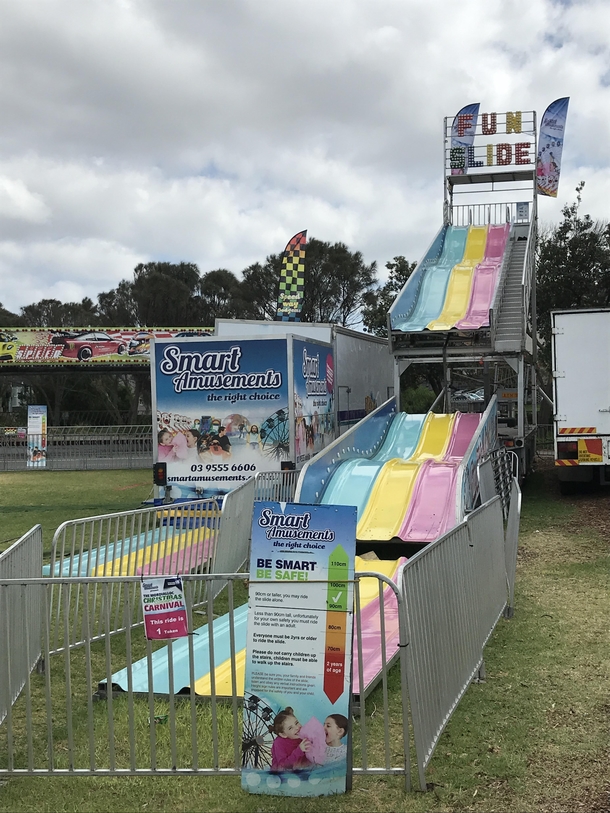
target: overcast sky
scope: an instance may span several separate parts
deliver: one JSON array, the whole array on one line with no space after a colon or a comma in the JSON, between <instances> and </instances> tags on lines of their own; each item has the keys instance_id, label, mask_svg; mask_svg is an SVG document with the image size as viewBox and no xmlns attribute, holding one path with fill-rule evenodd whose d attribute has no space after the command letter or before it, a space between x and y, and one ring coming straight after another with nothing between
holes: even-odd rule
<instances>
[{"instance_id":1,"label":"overcast sky","mask_svg":"<svg viewBox=\"0 0 610 813\"><path fill-rule=\"evenodd\" d=\"M196 262L203 273L223 266L238 274L245 266L282 251L290 236L304 228L320 240L345 242L385 274L385 263L397 254L419 260L441 224L443 195L443 120L468 103L481 102L481 111L536 110L540 118L548 104L558 97L571 96L558 200L540 199L540 221L558 222L563 204L573 201L576 183L584 179L583 210L600 219L610 219L610 3L606 1L497 0L125 0L0 0L0 302L11 311L46 297L75 302L110 289L131 276L136 263L157 260Z\"/></svg>"}]
</instances>

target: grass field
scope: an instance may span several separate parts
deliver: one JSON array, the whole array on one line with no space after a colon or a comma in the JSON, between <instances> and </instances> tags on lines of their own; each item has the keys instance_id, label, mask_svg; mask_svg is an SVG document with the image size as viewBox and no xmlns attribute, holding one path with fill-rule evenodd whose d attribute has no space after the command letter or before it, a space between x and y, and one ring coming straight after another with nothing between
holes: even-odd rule
<instances>
[{"instance_id":1,"label":"grass field","mask_svg":"<svg viewBox=\"0 0 610 813\"><path fill-rule=\"evenodd\" d=\"M553 470L542 468L528 479L524 491L514 619L501 620L485 652L487 680L470 687L446 728L427 772L429 793L404 795L399 779L355 779L353 792L341 798L290 801L293 811L511 811L581 811L599 813L610 810L609 722L610 718L610 493L604 491L566 499L559 496ZM136 777L132 778L11 778L0 786L0 811L229 811L285 811L286 800L242 794L237 779L219 778ZM3 494L2 548L39 521L43 526L46 549L56 526L65 519L136 507L150 492L149 472L34 472L0 475Z\"/></svg>"}]
</instances>

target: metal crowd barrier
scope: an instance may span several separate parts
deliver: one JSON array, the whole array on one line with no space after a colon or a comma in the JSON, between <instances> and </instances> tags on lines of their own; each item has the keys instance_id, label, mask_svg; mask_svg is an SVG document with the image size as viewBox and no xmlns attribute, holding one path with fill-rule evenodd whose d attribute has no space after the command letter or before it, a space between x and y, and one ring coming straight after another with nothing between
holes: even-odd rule
<instances>
[{"instance_id":1,"label":"metal crowd barrier","mask_svg":"<svg viewBox=\"0 0 610 813\"><path fill-rule=\"evenodd\" d=\"M127 600L120 585L105 595L95 586L88 592L87 603L79 586L78 577L172 575L206 571L212 559L221 521L221 514L217 503L211 499L185 503L164 505L67 521L60 525L53 538L50 564L43 568L42 573L56 579L69 578L68 589L49 592L49 613L51 653L83 644L83 613L88 613L94 641L101 638L109 631L103 615L109 612L111 621L110 633L114 634L142 623L141 611L137 602ZM195 604L205 601L205 594L195 596Z\"/></svg>"},{"instance_id":2,"label":"metal crowd barrier","mask_svg":"<svg viewBox=\"0 0 610 813\"><path fill-rule=\"evenodd\" d=\"M143 630L126 627L121 637L110 638L115 631L110 611L113 595L122 594L127 615L134 615L139 579L133 577L85 577L0 581L0 592L8 595L11 606L16 606L22 592L42 591L48 603L52 592L58 589L65 593L64 604L75 582L83 596L83 607L90 607L90 592L97 591L105 611L102 615L102 641L96 643L98 633L88 612L78 621L83 631L83 647L54 654L49 624L44 625L41 647L46 668L43 674L33 674L0 728L0 776L29 775L116 775L238 775L261 745L270 745L269 716L261 712L274 705L262 698L243 707L239 645L231 634L227 642L232 688L229 696L218 691L219 681L209 680L207 689L198 690L198 651L203 648L211 674L215 674L223 657L215 651L215 635L196 634L168 643L163 651L144 638ZM398 586L392 586L401 619L399 645L388 651L383 646L379 653L380 682L372 693L360 692L359 713L351 719L354 775L402 775L407 791L410 787L406 682L404 678L406 647L403 603ZM212 574L184 575L183 579L190 629L199 634L205 621L212 629L233 618L247 598L243 582L247 574L220 574L229 586L218 599L205 586L216 577ZM363 659L368 631L361 620L358 585L364 577L377 579L380 597L389 584L387 577L372 573L360 573L355 581L355 648ZM389 691L389 667L395 660L401 689ZM172 670L180 650L186 661L180 674L186 674L187 686L182 687L177 670ZM11 650L19 645L19 631L10 630L6 644ZM205 618L195 611L197 596L206 594ZM166 690L160 691L160 662L166 663ZM381 602L381 627L388 625ZM66 633L71 620L65 616Z\"/></svg>"},{"instance_id":3,"label":"metal crowd barrier","mask_svg":"<svg viewBox=\"0 0 610 813\"><path fill-rule=\"evenodd\" d=\"M508 602L506 610L506 615L510 618L514 613L514 596L516 573L521 505L522 495L516 479L513 479L511 489L510 504L506 529L505 559L505 563L508 585Z\"/></svg>"},{"instance_id":4,"label":"metal crowd barrier","mask_svg":"<svg viewBox=\"0 0 610 813\"><path fill-rule=\"evenodd\" d=\"M251 480L225 500L225 541L219 544L218 513L214 503L201 501L64 523L56 534L52 564L46 578L8 577L0 571L3 650L10 655L0 667L4 685L5 725L0 727L0 774L136 775L172 773L223 775L239 772L253 739L242 735L242 713L237 699L244 693L236 678L243 663L235 637L235 612L245 603L244 574L220 572L221 555L216 556L213 573L188 573L171 561L179 549L170 544L163 549L163 567L152 557L132 561L131 547L117 562L110 547L154 530L173 541L186 531L192 542L209 540L225 552L236 546L241 561L248 549L251 506L256 484ZM520 498L518 486L514 479L505 537L500 497L491 499L450 532L418 552L404 565L398 586L377 573L358 573L355 586L354 685L358 686L352 735L355 774L404 774L406 789L411 786L407 711L410 707L420 789L426 789L425 772L444 728L471 681L483 672L483 649L503 611L513 606ZM168 673L166 694L160 698L158 647L143 638L139 589L144 563L150 573L183 574L191 630L181 654L188 664L181 685L174 681L173 652L180 644L171 642L160 663ZM360 580L368 575L378 580L380 612L374 626L379 639L376 669L366 671L371 632L360 611ZM217 690L216 669L224 658L215 652L215 635L204 635L200 625L207 622L212 631L217 623L229 648L230 702ZM40 652L45 673L15 676L9 664L23 653ZM203 652L209 663L208 689L199 689L195 652ZM98 683L107 711L101 717L90 688ZM394 662L398 681L390 692L389 670ZM42 614L42 641L31 647ZM389 590L394 602L393 615L385 593ZM143 675L148 678L145 690L137 686ZM140 575L129 571L139 561ZM157 726L169 725L163 737ZM216 595L219 581L227 587ZM385 634L394 624L394 637Z\"/></svg>"},{"instance_id":5,"label":"metal crowd barrier","mask_svg":"<svg viewBox=\"0 0 610 813\"><path fill-rule=\"evenodd\" d=\"M425 789L425 771L441 735L459 701L483 665L483 648L507 602L504 531L499 497L496 497L447 534L426 546L408 560L404 568L402 587L406 605L408 648L407 675L420 786Z\"/></svg>"},{"instance_id":6,"label":"metal crowd barrier","mask_svg":"<svg viewBox=\"0 0 610 813\"><path fill-rule=\"evenodd\" d=\"M42 593L39 588L26 589L22 587L18 589L0 591L0 724L4 720L18 694L29 682L31 672L40 659L41 624L43 616ZM36 525L0 555L0 579L30 578L37 577L42 571L42 529L40 525ZM11 647L11 641L19 641L17 646Z\"/></svg>"},{"instance_id":7,"label":"metal crowd barrier","mask_svg":"<svg viewBox=\"0 0 610 813\"><path fill-rule=\"evenodd\" d=\"M49 427L46 437L45 460L44 467L50 470L89 470L152 467L152 432L150 427L136 426L114 426L112 427ZM20 438L15 434L7 435L0 432L0 470L22 470L27 469L28 443L26 438Z\"/></svg>"}]
</instances>

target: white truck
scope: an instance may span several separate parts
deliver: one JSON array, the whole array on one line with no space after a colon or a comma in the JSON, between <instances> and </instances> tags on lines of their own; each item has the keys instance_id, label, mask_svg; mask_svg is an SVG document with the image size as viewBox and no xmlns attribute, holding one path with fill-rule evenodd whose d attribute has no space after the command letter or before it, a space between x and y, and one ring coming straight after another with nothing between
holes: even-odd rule
<instances>
[{"instance_id":1,"label":"white truck","mask_svg":"<svg viewBox=\"0 0 610 813\"><path fill-rule=\"evenodd\" d=\"M554 441L555 463L562 493L570 493L583 483L596 483L610 485L610 309L552 311L552 361L554 388Z\"/></svg>"}]
</instances>

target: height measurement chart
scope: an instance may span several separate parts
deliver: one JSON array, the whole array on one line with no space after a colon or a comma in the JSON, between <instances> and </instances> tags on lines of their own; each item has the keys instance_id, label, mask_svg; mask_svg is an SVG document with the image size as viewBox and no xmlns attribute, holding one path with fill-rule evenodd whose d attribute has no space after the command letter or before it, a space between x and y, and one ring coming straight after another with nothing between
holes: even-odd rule
<instances>
[{"instance_id":1,"label":"height measurement chart","mask_svg":"<svg viewBox=\"0 0 610 813\"><path fill-rule=\"evenodd\" d=\"M293 796L317 796L346 792L348 747L356 514L355 507L257 502L253 515L245 682L242 787L252 793Z\"/></svg>"}]
</instances>

